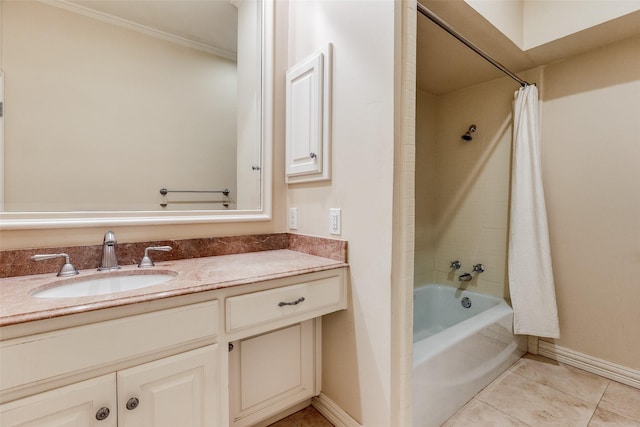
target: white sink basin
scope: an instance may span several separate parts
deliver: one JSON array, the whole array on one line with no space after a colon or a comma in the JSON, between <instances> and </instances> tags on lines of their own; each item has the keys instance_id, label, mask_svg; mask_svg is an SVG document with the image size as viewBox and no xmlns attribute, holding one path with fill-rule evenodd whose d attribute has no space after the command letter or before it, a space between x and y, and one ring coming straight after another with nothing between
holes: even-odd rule
<instances>
[{"instance_id":1,"label":"white sink basin","mask_svg":"<svg viewBox=\"0 0 640 427\"><path fill-rule=\"evenodd\" d=\"M164 272L144 273L132 272L110 273L106 276L100 275L96 275L84 278L78 277L71 279L35 292L33 296L39 298L70 298L111 294L133 290L156 285L169 281L175 277L175 272Z\"/></svg>"}]
</instances>

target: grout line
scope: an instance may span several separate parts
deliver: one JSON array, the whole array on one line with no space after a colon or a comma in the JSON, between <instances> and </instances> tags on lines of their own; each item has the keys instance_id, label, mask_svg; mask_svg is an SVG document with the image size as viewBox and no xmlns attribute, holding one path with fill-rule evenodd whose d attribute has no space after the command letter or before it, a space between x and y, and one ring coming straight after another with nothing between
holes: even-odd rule
<instances>
[{"instance_id":1,"label":"grout line","mask_svg":"<svg viewBox=\"0 0 640 427\"><path fill-rule=\"evenodd\" d=\"M527 426L532 427L531 425L517 417L517 416L510 414L486 402L479 400L479 401L496 410L504 414L510 418L511 418L515 419L524 424Z\"/></svg>"},{"instance_id":2,"label":"grout line","mask_svg":"<svg viewBox=\"0 0 640 427\"><path fill-rule=\"evenodd\" d=\"M607 385L604 390L600 398L597 403L595 408L590 418L588 424L587 422L587 427L590 425L592 420L595 415L596 411L598 410L599 406L603 399L605 394L611 383L611 380L607 380Z\"/></svg>"},{"instance_id":3,"label":"grout line","mask_svg":"<svg viewBox=\"0 0 640 427\"><path fill-rule=\"evenodd\" d=\"M592 403L579 396L575 395L572 393L555 387L551 384L546 384L534 379L527 377L526 375L520 374L514 371L512 373L540 385L547 387L556 391L572 397L590 405L593 404ZM594 413L597 407L602 399L606 390L609 386L610 380L599 375L590 373L582 369L574 367L563 362L555 361L560 365L566 367L571 374L583 375L579 373L573 373L572 370L575 369L585 373L586 374L595 375L606 380L607 382L607 386L600 397L594 409ZM553 361L553 359L546 358L548 359ZM534 361L536 359L529 359ZM541 357L546 357L544 356L538 356Z\"/></svg>"}]
</instances>

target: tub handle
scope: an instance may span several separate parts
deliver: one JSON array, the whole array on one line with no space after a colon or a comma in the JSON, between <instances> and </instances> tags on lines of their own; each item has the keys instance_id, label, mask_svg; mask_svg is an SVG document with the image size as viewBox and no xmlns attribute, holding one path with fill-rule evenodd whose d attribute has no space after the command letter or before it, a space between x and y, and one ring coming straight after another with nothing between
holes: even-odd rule
<instances>
[{"instance_id":1,"label":"tub handle","mask_svg":"<svg viewBox=\"0 0 640 427\"><path fill-rule=\"evenodd\" d=\"M483 273L485 270L485 268L483 264L477 264L473 265L473 272L478 273Z\"/></svg>"},{"instance_id":2,"label":"tub handle","mask_svg":"<svg viewBox=\"0 0 640 427\"><path fill-rule=\"evenodd\" d=\"M305 297L301 297L297 299L297 300L289 302L279 302L278 305L279 307L288 306L297 305L305 301Z\"/></svg>"},{"instance_id":3,"label":"tub handle","mask_svg":"<svg viewBox=\"0 0 640 427\"><path fill-rule=\"evenodd\" d=\"M461 264L459 260L453 260L455 261L451 261L450 266L451 269L457 270L461 268Z\"/></svg>"}]
</instances>

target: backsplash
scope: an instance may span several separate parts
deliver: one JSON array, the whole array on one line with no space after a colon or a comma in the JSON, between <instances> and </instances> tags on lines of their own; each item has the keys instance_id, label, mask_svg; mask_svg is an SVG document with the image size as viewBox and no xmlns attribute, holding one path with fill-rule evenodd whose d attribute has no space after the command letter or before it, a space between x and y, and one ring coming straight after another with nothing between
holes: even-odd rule
<instances>
[{"instance_id":1,"label":"backsplash","mask_svg":"<svg viewBox=\"0 0 640 427\"><path fill-rule=\"evenodd\" d=\"M138 264L147 246L170 246L174 249L169 252L153 252L152 257L155 262L164 261L273 250L287 249L345 262L347 258L347 241L285 233L265 234L188 239L180 240L163 240L129 243L117 243L117 254L120 265ZM79 270L97 268L100 263L102 254L102 244L97 245L10 250L0 252L0 277L9 277L48 273L55 273L60 270L61 260L57 259L36 262L30 259L33 254L56 253L66 253L70 256L72 264Z\"/></svg>"}]
</instances>

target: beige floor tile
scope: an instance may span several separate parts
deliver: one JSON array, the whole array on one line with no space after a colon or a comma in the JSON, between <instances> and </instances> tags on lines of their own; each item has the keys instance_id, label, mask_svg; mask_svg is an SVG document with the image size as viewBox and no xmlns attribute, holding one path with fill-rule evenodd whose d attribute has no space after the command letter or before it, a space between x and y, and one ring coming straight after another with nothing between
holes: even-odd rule
<instances>
[{"instance_id":1,"label":"beige floor tile","mask_svg":"<svg viewBox=\"0 0 640 427\"><path fill-rule=\"evenodd\" d=\"M640 427L640 422L636 422L630 419L614 413L604 410L600 408L597 408L588 426L589 427Z\"/></svg>"},{"instance_id":2,"label":"beige floor tile","mask_svg":"<svg viewBox=\"0 0 640 427\"><path fill-rule=\"evenodd\" d=\"M572 395L588 402L598 403L602 397L607 387L609 381L606 379L579 369L562 364L547 358L531 355L527 355L521 359L512 367L511 371L520 375L555 389Z\"/></svg>"},{"instance_id":3,"label":"beige floor tile","mask_svg":"<svg viewBox=\"0 0 640 427\"><path fill-rule=\"evenodd\" d=\"M275 423L269 425L268 427L296 427L295 423L292 421L287 417Z\"/></svg>"},{"instance_id":4,"label":"beige floor tile","mask_svg":"<svg viewBox=\"0 0 640 427\"><path fill-rule=\"evenodd\" d=\"M471 426L478 427L529 427L529 425L500 411L485 403L478 400L474 399L445 423L442 427L467 427Z\"/></svg>"},{"instance_id":5,"label":"beige floor tile","mask_svg":"<svg viewBox=\"0 0 640 427\"><path fill-rule=\"evenodd\" d=\"M296 427L333 427L333 425L320 414L316 409L310 406L289 416L289 419L293 421Z\"/></svg>"},{"instance_id":6,"label":"beige floor tile","mask_svg":"<svg viewBox=\"0 0 640 427\"><path fill-rule=\"evenodd\" d=\"M599 405L600 408L626 417L640 423L640 390L611 380Z\"/></svg>"},{"instance_id":7,"label":"beige floor tile","mask_svg":"<svg viewBox=\"0 0 640 427\"><path fill-rule=\"evenodd\" d=\"M586 427L596 407L596 403L590 403L514 373L511 372L490 385L477 396L478 399L509 415L534 426L561 426Z\"/></svg>"}]
</instances>

